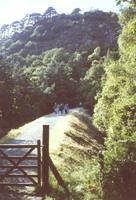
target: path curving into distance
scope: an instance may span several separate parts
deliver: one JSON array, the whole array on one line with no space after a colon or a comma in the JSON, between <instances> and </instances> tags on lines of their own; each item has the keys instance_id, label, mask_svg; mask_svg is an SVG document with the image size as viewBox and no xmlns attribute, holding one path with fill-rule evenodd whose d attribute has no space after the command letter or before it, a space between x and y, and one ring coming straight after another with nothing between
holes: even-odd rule
<instances>
[{"instance_id":1,"label":"path curving into distance","mask_svg":"<svg viewBox=\"0 0 136 200\"><path fill-rule=\"evenodd\" d=\"M69 114L55 115L57 114L52 113L47 115L46 115L39 118L33 121L26 124L18 129L19 130L19 134L16 138L9 141L9 143L15 143L19 144L21 143L23 144L36 143L37 140L42 140L43 125L49 125L49 142L50 152L57 150L58 146L59 147L63 140L65 135L64 133L67 129L69 125L68 120L67 121ZM79 110L79 108L75 108L70 110L70 114L75 111Z\"/></svg>"}]
</instances>

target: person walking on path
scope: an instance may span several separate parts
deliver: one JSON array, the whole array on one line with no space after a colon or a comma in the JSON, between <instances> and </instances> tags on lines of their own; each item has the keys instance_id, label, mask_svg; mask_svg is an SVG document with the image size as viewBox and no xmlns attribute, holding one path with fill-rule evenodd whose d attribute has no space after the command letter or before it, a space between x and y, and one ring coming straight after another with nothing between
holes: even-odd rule
<instances>
[{"instance_id":1,"label":"person walking on path","mask_svg":"<svg viewBox=\"0 0 136 200\"><path fill-rule=\"evenodd\" d=\"M57 116L59 114L60 110L60 105L56 103L55 103L53 107L54 112Z\"/></svg>"},{"instance_id":2,"label":"person walking on path","mask_svg":"<svg viewBox=\"0 0 136 200\"><path fill-rule=\"evenodd\" d=\"M60 106L60 110L61 114L63 114L64 106L61 102Z\"/></svg>"},{"instance_id":3,"label":"person walking on path","mask_svg":"<svg viewBox=\"0 0 136 200\"><path fill-rule=\"evenodd\" d=\"M69 106L70 105L66 104L64 106L64 113L67 114L69 113Z\"/></svg>"}]
</instances>

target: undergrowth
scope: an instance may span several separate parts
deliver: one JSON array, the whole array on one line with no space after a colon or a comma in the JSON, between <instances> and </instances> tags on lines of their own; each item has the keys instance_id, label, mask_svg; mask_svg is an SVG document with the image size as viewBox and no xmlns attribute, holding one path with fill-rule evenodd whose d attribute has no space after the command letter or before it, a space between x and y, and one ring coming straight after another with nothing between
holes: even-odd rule
<instances>
[{"instance_id":1,"label":"undergrowth","mask_svg":"<svg viewBox=\"0 0 136 200\"><path fill-rule=\"evenodd\" d=\"M101 180L101 176L99 160L98 155L99 151L101 151L103 147L103 138L99 131L91 124L90 117L84 113L76 112L66 118L69 124L68 128L65 133L65 139L63 143L60 147L58 151L52 155L53 160L59 172L62 176L69 190L69 195L64 193L66 192L58 185L53 176L51 176L51 185L53 193L52 194L52 198L59 200L98 200L102 199Z\"/></svg>"}]
</instances>

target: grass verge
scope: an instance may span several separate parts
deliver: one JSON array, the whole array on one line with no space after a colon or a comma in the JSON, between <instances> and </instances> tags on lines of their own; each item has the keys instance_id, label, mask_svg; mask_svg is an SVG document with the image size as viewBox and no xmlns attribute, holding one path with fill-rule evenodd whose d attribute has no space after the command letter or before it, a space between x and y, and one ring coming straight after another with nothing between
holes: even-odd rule
<instances>
[{"instance_id":1,"label":"grass verge","mask_svg":"<svg viewBox=\"0 0 136 200\"><path fill-rule=\"evenodd\" d=\"M100 132L92 125L90 120L90 116L89 116L83 112L74 112L66 117L64 123L61 123L61 126L65 124L66 129L62 129L65 135L62 143L59 148L56 152L52 153L52 157L55 164L58 170L69 189L70 195L68 196L65 192L56 182L53 176L51 176L51 184L52 190L50 198L57 200L98 200L102 199L101 180L100 166L99 163L98 152L102 150L103 146L103 138Z\"/></svg>"},{"instance_id":2,"label":"grass verge","mask_svg":"<svg viewBox=\"0 0 136 200\"><path fill-rule=\"evenodd\" d=\"M7 141L9 141L16 138L20 133L21 135L20 129L13 129L9 131L8 134L7 134L1 138L0 139L0 144L7 143L9 142Z\"/></svg>"}]
</instances>

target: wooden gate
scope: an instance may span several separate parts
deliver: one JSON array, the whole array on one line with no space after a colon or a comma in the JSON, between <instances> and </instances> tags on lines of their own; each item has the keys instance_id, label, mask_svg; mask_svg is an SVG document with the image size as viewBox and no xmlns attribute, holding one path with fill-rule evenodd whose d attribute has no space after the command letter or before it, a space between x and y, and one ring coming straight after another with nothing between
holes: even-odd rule
<instances>
[{"instance_id":1,"label":"wooden gate","mask_svg":"<svg viewBox=\"0 0 136 200\"><path fill-rule=\"evenodd\" d=\"M63 180L54 164L49 155L49 125L44 125L43 128L43 132L42 145L40 140L37 140L37 144L0 144L0 185L21 186L36 186L41 187L44 194L48 194L49 192L49 169L51 170L55 177L59 185L61 185L65 190L68 195L69 192ZM34 154L33 151L37 151Z\"/></svg>"},{"instance_id":2,"label":"wooden gate","mask_svg":"<svg viewBox=\"0 0 136 200\"><path fill-rule=\"evenodd\" d=\"M11 144L4 144L0 145L0 185L13 185L32 186L41 186L41 148L40 139L39 141L38 139L37 144ZM30 154L35 150L37 150L36 155L34 155ZM31 169L33 173L30 172ZM24 155L19 155L19 154L23 154Z\"/></svg>"}]
</instances>

